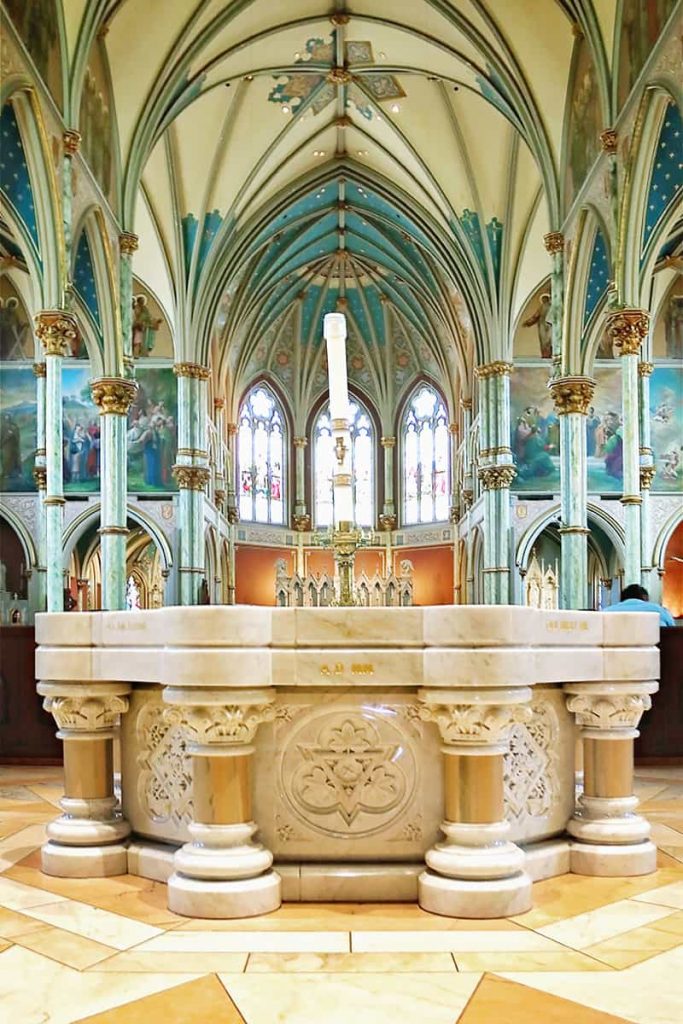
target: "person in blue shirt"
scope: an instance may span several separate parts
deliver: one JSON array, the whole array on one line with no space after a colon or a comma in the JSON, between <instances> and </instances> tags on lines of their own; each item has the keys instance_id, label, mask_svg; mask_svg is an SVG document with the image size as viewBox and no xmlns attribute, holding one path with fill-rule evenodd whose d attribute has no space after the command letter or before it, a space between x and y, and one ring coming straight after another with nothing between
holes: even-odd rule
<instances>
[{"instance_id":1,"label":"person in blue shirt","mask_svg":"<svg viewBox=\"0 0 683 1024\"><path fill-rule=\"evenodd\" d=\"M675 622L670 612L663 606L649 600L649 595L647 590L639 584L631 584L621 591L621 601L602 609L606 612L644 612L649 611L658 613L660 618L660 626L674 626Z\"/></svg>"}]
</instances>

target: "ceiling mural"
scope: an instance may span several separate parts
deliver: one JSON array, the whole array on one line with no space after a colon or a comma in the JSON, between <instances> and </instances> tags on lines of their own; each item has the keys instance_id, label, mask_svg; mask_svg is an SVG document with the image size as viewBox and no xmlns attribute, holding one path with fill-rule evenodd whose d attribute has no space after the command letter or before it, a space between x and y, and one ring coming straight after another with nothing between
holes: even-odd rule
<instances>
[{"instance_id":1,"label":"ceiling mural","mask_svg":"<svg viewBox=\"0 0 683 1024\"><path fill-rule=\"evenodd\" d=\"M16 30L59 109L63 107L63 96L60 33L60 18L61 0L2 0Z\"/></svg>"}]
</instances>

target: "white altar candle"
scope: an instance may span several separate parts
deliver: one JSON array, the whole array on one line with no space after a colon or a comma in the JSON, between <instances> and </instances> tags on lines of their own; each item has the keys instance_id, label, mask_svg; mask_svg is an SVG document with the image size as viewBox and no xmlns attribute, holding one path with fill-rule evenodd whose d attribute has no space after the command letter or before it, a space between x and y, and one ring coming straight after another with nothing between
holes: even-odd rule
<instances>
[{"instance_id":1,"label":"white altar candle","mask_svg":"<svg viewBox=\"0 0 683 1024\"><path fill-rule=\"evenodd\" d=\"M349 524L353 524L353 505L352 486L345 484L335 484L334 489L334 526L338 529L341 523Z\"/></svg>"},{"instance_id":2,"label":"white altar candle","mask_svg":"<svg viewBox=\"0 0 683 1024\"><path fill-rule=\"evenodd\" d=\"M327 347L330 410L331 419L348 419L349 411L346 352L346 319L344 313L329 313L324 316L323 332Z\"/></svg>"}]
</instances>

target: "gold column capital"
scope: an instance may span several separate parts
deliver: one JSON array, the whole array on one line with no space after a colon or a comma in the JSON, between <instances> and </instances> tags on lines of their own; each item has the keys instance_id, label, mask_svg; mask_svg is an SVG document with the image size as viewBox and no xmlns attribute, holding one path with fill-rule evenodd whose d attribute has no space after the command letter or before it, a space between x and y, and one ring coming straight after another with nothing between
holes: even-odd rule
<instances>
[{"instance_id":1,"label":"gold column capital","mask_svg":"<svg viewBox=\"0 0 683 1024\"><path fill-rule=\"evenodd\" d=\"M380 529L385 532L391 532L395 530L397 525L397 517L395 513L383 513L379 515L379 521Z\"/></svg>"},{"instance_id":2,"label":"gold column capital","mask_svg":"<svg viewBox=\"0 0 683 1024\"><path fill-rule=\"evenodd\" d=\"M173 368L174 374L178 377L189 377L195 379L208 380L210 376L210 368L191 362L181 362L174 364Z\"/></svg>"},{"instance_id":3,"label":"gold column capital","mask_svg":"<svg viewBox=\"0 0 683 1024\"><path fill-rule=\"evenodd\" d=\"M546 250L551 256L563 252L565 243L564 234L560 231L553 231L544 235L543 239Z\"/></svg>"},{"instance_id":4,"label":"gold column capital","mask_svg":"<svg viewBox=\"0 0 683 1024\"><path fill-rule=\"evenodd\" d=\"M463 411L471 411L473 404L471 398L460 398L460 406Z\"/></svg>"},{"instance_id":5,"label":"gold column capital","mask_svg":"<svg viewBox=\"0 0 683 1024\"><path fill-rule=\"evenodd\" d=\"M225 410L225 399L221 397L216 397L218 398L214 398L214 410L217 412Z\"/></svg>"},{"instance_id":6,"label":"gold column capital","mask_svg":"<svg viewBox=\"0 0 683 1024\"><path fill-rule=\"evenodd\" d=\"M650 376L653 372L655 368L654 363L646 361L641 361L638 365L638 373L640 377Z\"/></svg>"},{"instance_id":7,"label":"gold column capital","mask_svg":"<svg viewBox=\"0 0 683 1024\"><path fill-rule=\"evenodd\" d=\"M602 150L609 155L615 155L618 147L618 132L613 128L608 128L599 133L599 139Z\"/></svg>"},{"instance_id":8,"label":"gold column capital","mask_svg":"<svg viewBox=\"0 0 683 1024\"><path fill-rule=\"evenodd\" d=\"M502 360L497 360L490 363L475 367L474 374L479 379L484 379L497 376L508 376L513 372L514 368L513 364Z\"/></svg>"},{"instance_id":9,"label":"gold column capital","mask_svg":"<svg viewBox=\"0 0 683 1024\"><path fill-rule=\"evenodd\" d=\"M126 416L138 389L137 383L130 379L114 377L101 377L91 380L90 384L93 401L100 411L100 415L111 414Z\"/></svg>"},{"instance_id":10,"label":"gold column capital","mask_svg":"<svg viewBox=\"0 0 683 1024\"><path fill-rule=\"evenodd\" d=\"M173 477L177 481L179 488L197 491L204 491L207 485L210 477L210 472L208 467L175 465L172 470Z\"/></svg>"},{"instance_id":11,"label":"gold column capital","mask_svg":"<svg viewBox=\"0 0 683 1024\"><path fill-rule=\"evenodd\" d=\"M303 436L298 436L293 438L293 444L295 448L304 449L308 446L308 439Z\"/></svg>"},{"instance_id":12,"label":"gold column capital","mask_svg":"<svg viewBox=\"0 0 683 1024\"><path fill-rule=\"evenodd\" d=\"M121 254L126 255L133 255L138 250L139 244L139 239L136 234L128 232L122 232L119 236L119 246Z\"/></svg>"},{"instance_id":13,"label":"gold column capital","mask_svg":"<svg viewBox=\"0 0 683 1024\"><path fill-rule=\"evenodd\" d=\"M500 490L510 487L517 473L515 467L507 464L497 465L479 467L477 475L485 490Z\"/></svg>"},{"instance_id":14,"label":"gold column capital","mask_svg":"<svg viewBox=\"0 0 683 1024\"><path fill-rule=\"evenodd\" d=\"M39 491L40 490L46 490L47 482L47 471L45 466L34 466L32 472L34 480Z\"/></svg>"},{"instance_id":15,"label":"gold column capital","mask_svg":"<svg viewBox=\"0 0 683 1024\"><path fill-rule=\"evenodd\" d=\"M33 365L33 370L34 374L37 378L46 376L46 366L45 362L34 362Z\"/></svg>"},{"instance_id":16,"label":"gold column capital","mask_svg":"<svg viewBox=\"0 0 683 1024\"><path fill-rule=\"evenodd\" d=\"M642 342L647 336L649 328L650 316L648 311L637 308L624 308L607 314L606 324L607 332L621 355L635 355L639 354Z\"/></svg>"},{"instance_id":17,"label":"gold column capital","mask_svg":"<svg viewBox=\"0 0 683 1024\"><path fill-rule=\"evenodd\" d=\"M63 141L65 155L72 157L76 155L79 151L82 139L81 133L74 129L66 129L63 133L62 139Z\"/></svg>"},{"instance_id":18,"label":"gold column capital","mask_svg":"<svg viewBox=\"0 0 683 1024\"><path fill-rule=\"evenodd\" d=\"M239 429L236 423L231 422L226 425L227 434L229 437L233 437L237 435Z\"/></svg>"},{"instance_id":19,"label":"gold column capital","mask_svg":"<svg viewBox=\"0 0 683 1024\"><path fill-rule=\"evenodd\" d=\"M45 356L67 356L72 349L74 341L79 337L79 330L77 321L74 315L64 310L44 310L36 314L34 319L36 334L42 345Z\"/></svg>"},{"instance_id":20,"label":"gold column capital","mask_svg":"<svg viewBox=\"0 0 683 1024\"><path fill-rule=\"evenodd\" d=\"M382 436L380 439L380 444L384 449L395 448L397 441L396 437L392 436Z\"/></svg>"},{"instance_id":21,"label":"gold column capital","mask_svg":"<svg viewBox=\"0 0 683 1024\"><path fill-rule=\"evenodd\" d=\"M292 521L293 527L296 532L309 532L311 529L311 516L307 513L297 513L293 515Z\"/></svg>"},{"instance_id":22,"label":"gold column capital","mask_svg":"<svg viewBox=\"0 0 683 1024\"><path fill-rule=\"evenodd\" d=\"M596 383L594 379L584 376L567 376L551 379L547 385L551 393L557 413L563 415L574 413L586 415L594 394Z\"/></svg>"},{"instance_id":23,"label":"gold column capital","mask_svg":"<svg viewBox=\"0 0 683 1024\"><path fill-rule=\"evenodd\" d=\"M641 489L645 490L650 489L653 480L656 474L656 467L652 465L653 466L640 466L639 469Z\"/></svg>"}]
</instances>

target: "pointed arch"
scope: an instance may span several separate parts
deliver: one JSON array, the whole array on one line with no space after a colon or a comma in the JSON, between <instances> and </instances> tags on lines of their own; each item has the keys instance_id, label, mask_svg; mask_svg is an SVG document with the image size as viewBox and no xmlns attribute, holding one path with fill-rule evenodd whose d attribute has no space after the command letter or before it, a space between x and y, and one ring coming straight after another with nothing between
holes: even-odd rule
<instances>
[{"instance_id":1,"label":"pointed arch","mask_svg":"<svg viewBox=\"0 0 683 1024\"><path fill-rule=\"evenodd\" d=\"M448 521L450 508L451 448L447 403L441 391L430 381L423 379L414 384L405 401L398 424L397 435L401 441L399 449L401 520L405 525Z\"/></svg>"},{"instance_id":2,"label":"pointed arch","mask_svg":"<svg viewBox=\"0 0 683 1024\"><path fill-rule=\"evenodd\" d=\"M356 391L349 394L349 417L351 441L351 467L355 524L362 527L374 527L377 513L378 472L377 445L377 414L369 402ZM332 425L329 412L329 401L325 397L310 418L311 486L313 519L316 526L324 528L334 524L334 502L332 478L335 461Z\"/></svg>"},{"instance_id":3,"label":"pointed arch","mask_svg":"<svg viewBox=\"0 0 683 1024\"><path fill-rule=\"evenodd\" d=\"M249 521L282 525L287 523L288 497L289 437L288 424L283 405L271 383L262 378L251 386L241 400L237 421L236 468L236 488L240 518Z\"/></svg>"}]
</instances>

